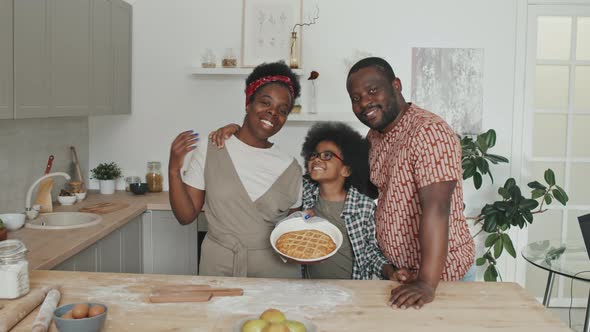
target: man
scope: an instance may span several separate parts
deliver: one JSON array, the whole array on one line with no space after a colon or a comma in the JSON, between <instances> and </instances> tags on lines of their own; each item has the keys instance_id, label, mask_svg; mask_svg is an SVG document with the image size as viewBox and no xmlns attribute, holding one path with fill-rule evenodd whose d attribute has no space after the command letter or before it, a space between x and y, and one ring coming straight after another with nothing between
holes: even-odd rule
<instances>
[{"instance_id":1,"label":"man","mask_svg":"<svg viewBox=\"0 0 590 332\"><path fill-rule=\"evenodd\" d=\"M370 57L357 62L350 70L347 80L347 89L351 100L353 111L359 120L371 129L367 136L371 144L370 158L371 180L379 189L379 200L376 212L376 234L381 249L386 257L398 268L406 268L417 271L417 278L408 280L391 292L390 305L405 309L409 307L419 308L434 299L434 294L440 280L453 281L464 279L474 262L474 244L463 216L461 150L459 140L451 128L439 117L404 100L401 81L396 77L390 65L382 58Z\"/></svg>"}]
</instances>

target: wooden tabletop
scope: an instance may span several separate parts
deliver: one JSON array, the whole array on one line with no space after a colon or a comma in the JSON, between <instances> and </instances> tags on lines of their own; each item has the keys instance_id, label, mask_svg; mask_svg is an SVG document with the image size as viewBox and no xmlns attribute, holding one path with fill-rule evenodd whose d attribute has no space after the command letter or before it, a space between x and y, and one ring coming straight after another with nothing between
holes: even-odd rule
<instances>
[{"instance_id":1,"label":"wooden tabletop","mask_svg":"<svg viewBox=\"0 0 590 332\"><path fill-rule=\"evenodd\" d=\"M8 234L8 239L18 239L24 242L28 250L27 258L30 269L50 269L100 240L147 210L171 210L168 196L168 192L154 193L148 193L144 195L135 195L129 192L119 191L112 195L102 195L95 191L90 191L87 198L83 201L70 206L64 206L54 203L54 212L71 211L77 211L83 207L103 202L121 202L128 203L129 207L107 214L102 215L103 221L95 226L66 230L43 230L27 228L22 228Z\"/></svg>"},{"instance_id":2,"label":"wooden tabletop","mask_svg":"<svg viewBox=\"0 0 590 332\"><path fill-rule=\"evenodd\" d=\"M100 302L108 306L109 311L104 331L230 331L240 319L256 316L269 307L276 308L286 312L287 316L300 316L316 324L318 331L412 331L471 332L476 331L529 332L569 332L565 325L515 283L499 283L467 282L440 283L435 302L428 304L421 310L396 310L385 305L390 291L396 284L388 281L334 281L210 277L196 276L139 275L129 274L65 272L61 271L34 271L30 274L32 287L56 284L62 285L62 298L60 305L84 301ZM205 284L218 287L239 287L244 289L244 295L240 297L213 298L210 302L198 303L152 304L146 300L152 287L166 285ZM12 331L30 331L36 312L32 312ZM54 325L49 331L57 331Z\"/></svg>"}]
</instances>

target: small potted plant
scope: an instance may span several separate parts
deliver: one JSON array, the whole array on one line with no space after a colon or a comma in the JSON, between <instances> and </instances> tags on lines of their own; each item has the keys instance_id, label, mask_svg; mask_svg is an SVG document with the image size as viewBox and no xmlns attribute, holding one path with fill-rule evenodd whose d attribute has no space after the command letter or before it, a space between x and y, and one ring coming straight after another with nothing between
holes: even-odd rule
<instances>
[{"instance_id":1,"label":"small potted plant","mask_svg":"<svg viewBox=\"0 0 590 332\"><path fill-rule=\"evenodd\" d=\"M119 178L122 174L121 170L117 164L113 162L109 163L101 163L96 167L91 170L92 178L99 180L100 192L102 194L113 194L115 191L115 180Z\"/></svg>"},{"instance_id":2,"label":"small potted plant","mask_svg":"<svg viewBox=\"0 0 590 332\"><path fill-rule=\"evenodd\" d=\"M7 230L1 218L0 220L0 241L6 240L7 238L8 231Z\"/></svg>"}]
</instances>

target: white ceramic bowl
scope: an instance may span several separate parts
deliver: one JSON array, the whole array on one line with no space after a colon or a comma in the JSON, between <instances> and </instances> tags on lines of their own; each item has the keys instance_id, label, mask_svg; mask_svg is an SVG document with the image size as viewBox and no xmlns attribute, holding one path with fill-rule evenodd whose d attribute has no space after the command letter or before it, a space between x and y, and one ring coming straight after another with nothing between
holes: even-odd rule
<instances>
[{"instance_id":1,"label":"white ceramic bowl","mask_svg":"<svg viewBox=\"0 0 590 332\"><path fill-rule=\"evenodd\" d=\"M80 193L75 193L76 200L79 202L85 199L87 194L86 192L82 192Z\"/></svg>"},{"instance_id":2,"label":"white ceramic bowl","mask_svg":"<svg viewBox=\"0 0 590 332\"><path fill-rule=\"evenodd\" d=\"M9 214L0 214L0 218L4 223L5 227L10 231L14 231L17 230L23 226L25 222L25 216L24 214L16 213L11 213Z\"/></svg>"},{"instance_id":3,"label":"white ceramic bowl","mask_svg":"<svg viewBox=\"0 0 590 332\"><path fill-rule=\"evenodd\" d=\"M273 249L282 256L294 261L302 263L309 263L322 261L332 256L338 251L342 244L343 240L343 236L340 230L334 225L325 219L317 217L313 217L307 220L302 217L302 214L297 213L292 215L278 224L271 233L270 240ZM336 245L336 249L330 253L328 255L313 259L300 259L289 256L282 253L275 246L276 242L280 236L288 232L304 230L308 230L318 230L330 236Z\"/></svg>"},{"instance_id":4,"label":"white ceramic bowl","mask_svg":"<svg viewBox=\"0 0 590 332\"><path fill-rule=\"evenodd\" d=\"M62 205L73 205L76 201L77 200L76 196L58 196L58 202Z\"/></svg>"}]
</instances>

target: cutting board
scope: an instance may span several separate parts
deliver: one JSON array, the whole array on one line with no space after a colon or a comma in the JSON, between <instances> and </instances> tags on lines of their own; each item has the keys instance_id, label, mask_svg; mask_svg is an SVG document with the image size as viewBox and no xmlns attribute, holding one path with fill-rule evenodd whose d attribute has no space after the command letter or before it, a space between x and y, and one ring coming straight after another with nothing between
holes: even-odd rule
<instances>
[{"instance_id":1,"label":"cutting board","mask_svg":"<svg viewBox=\"0 0 590 332\"><path fill-rule=\"evenodd\" d=\"M149 301L153 303L165 303L188 302L206 302L215 296L243 296L243 288L213 288L208 285L168 285L154 288L149 296Z\"/></svg>"},{"instance_id":2,"label":"cutting board","mask_svg":"<svg viewBox=\"0 0 590 332\"><path fill-rule=\"evenodd\" d=\"M115 202L103 202L84 207L79 209L80 212L94 213L99 214L106 214L111 213L115 211L129 207L129 203Z\"/></svg>"},{"instance_id":3,"label":"cutting board","mask_svg":"<svg viewBox=\"0 0 590 332\"><path fill-rule=\"evenodd\" d=\"M53 178L48 178L41 181L37 194L36 198L33 205L40 205L41 207L39 213L48 213L53 211L53 206L51 193L53 185ZM45 175L49 174L52 167L54 156L50 154L44 173Z\"/></svg>"}]
</instances>

